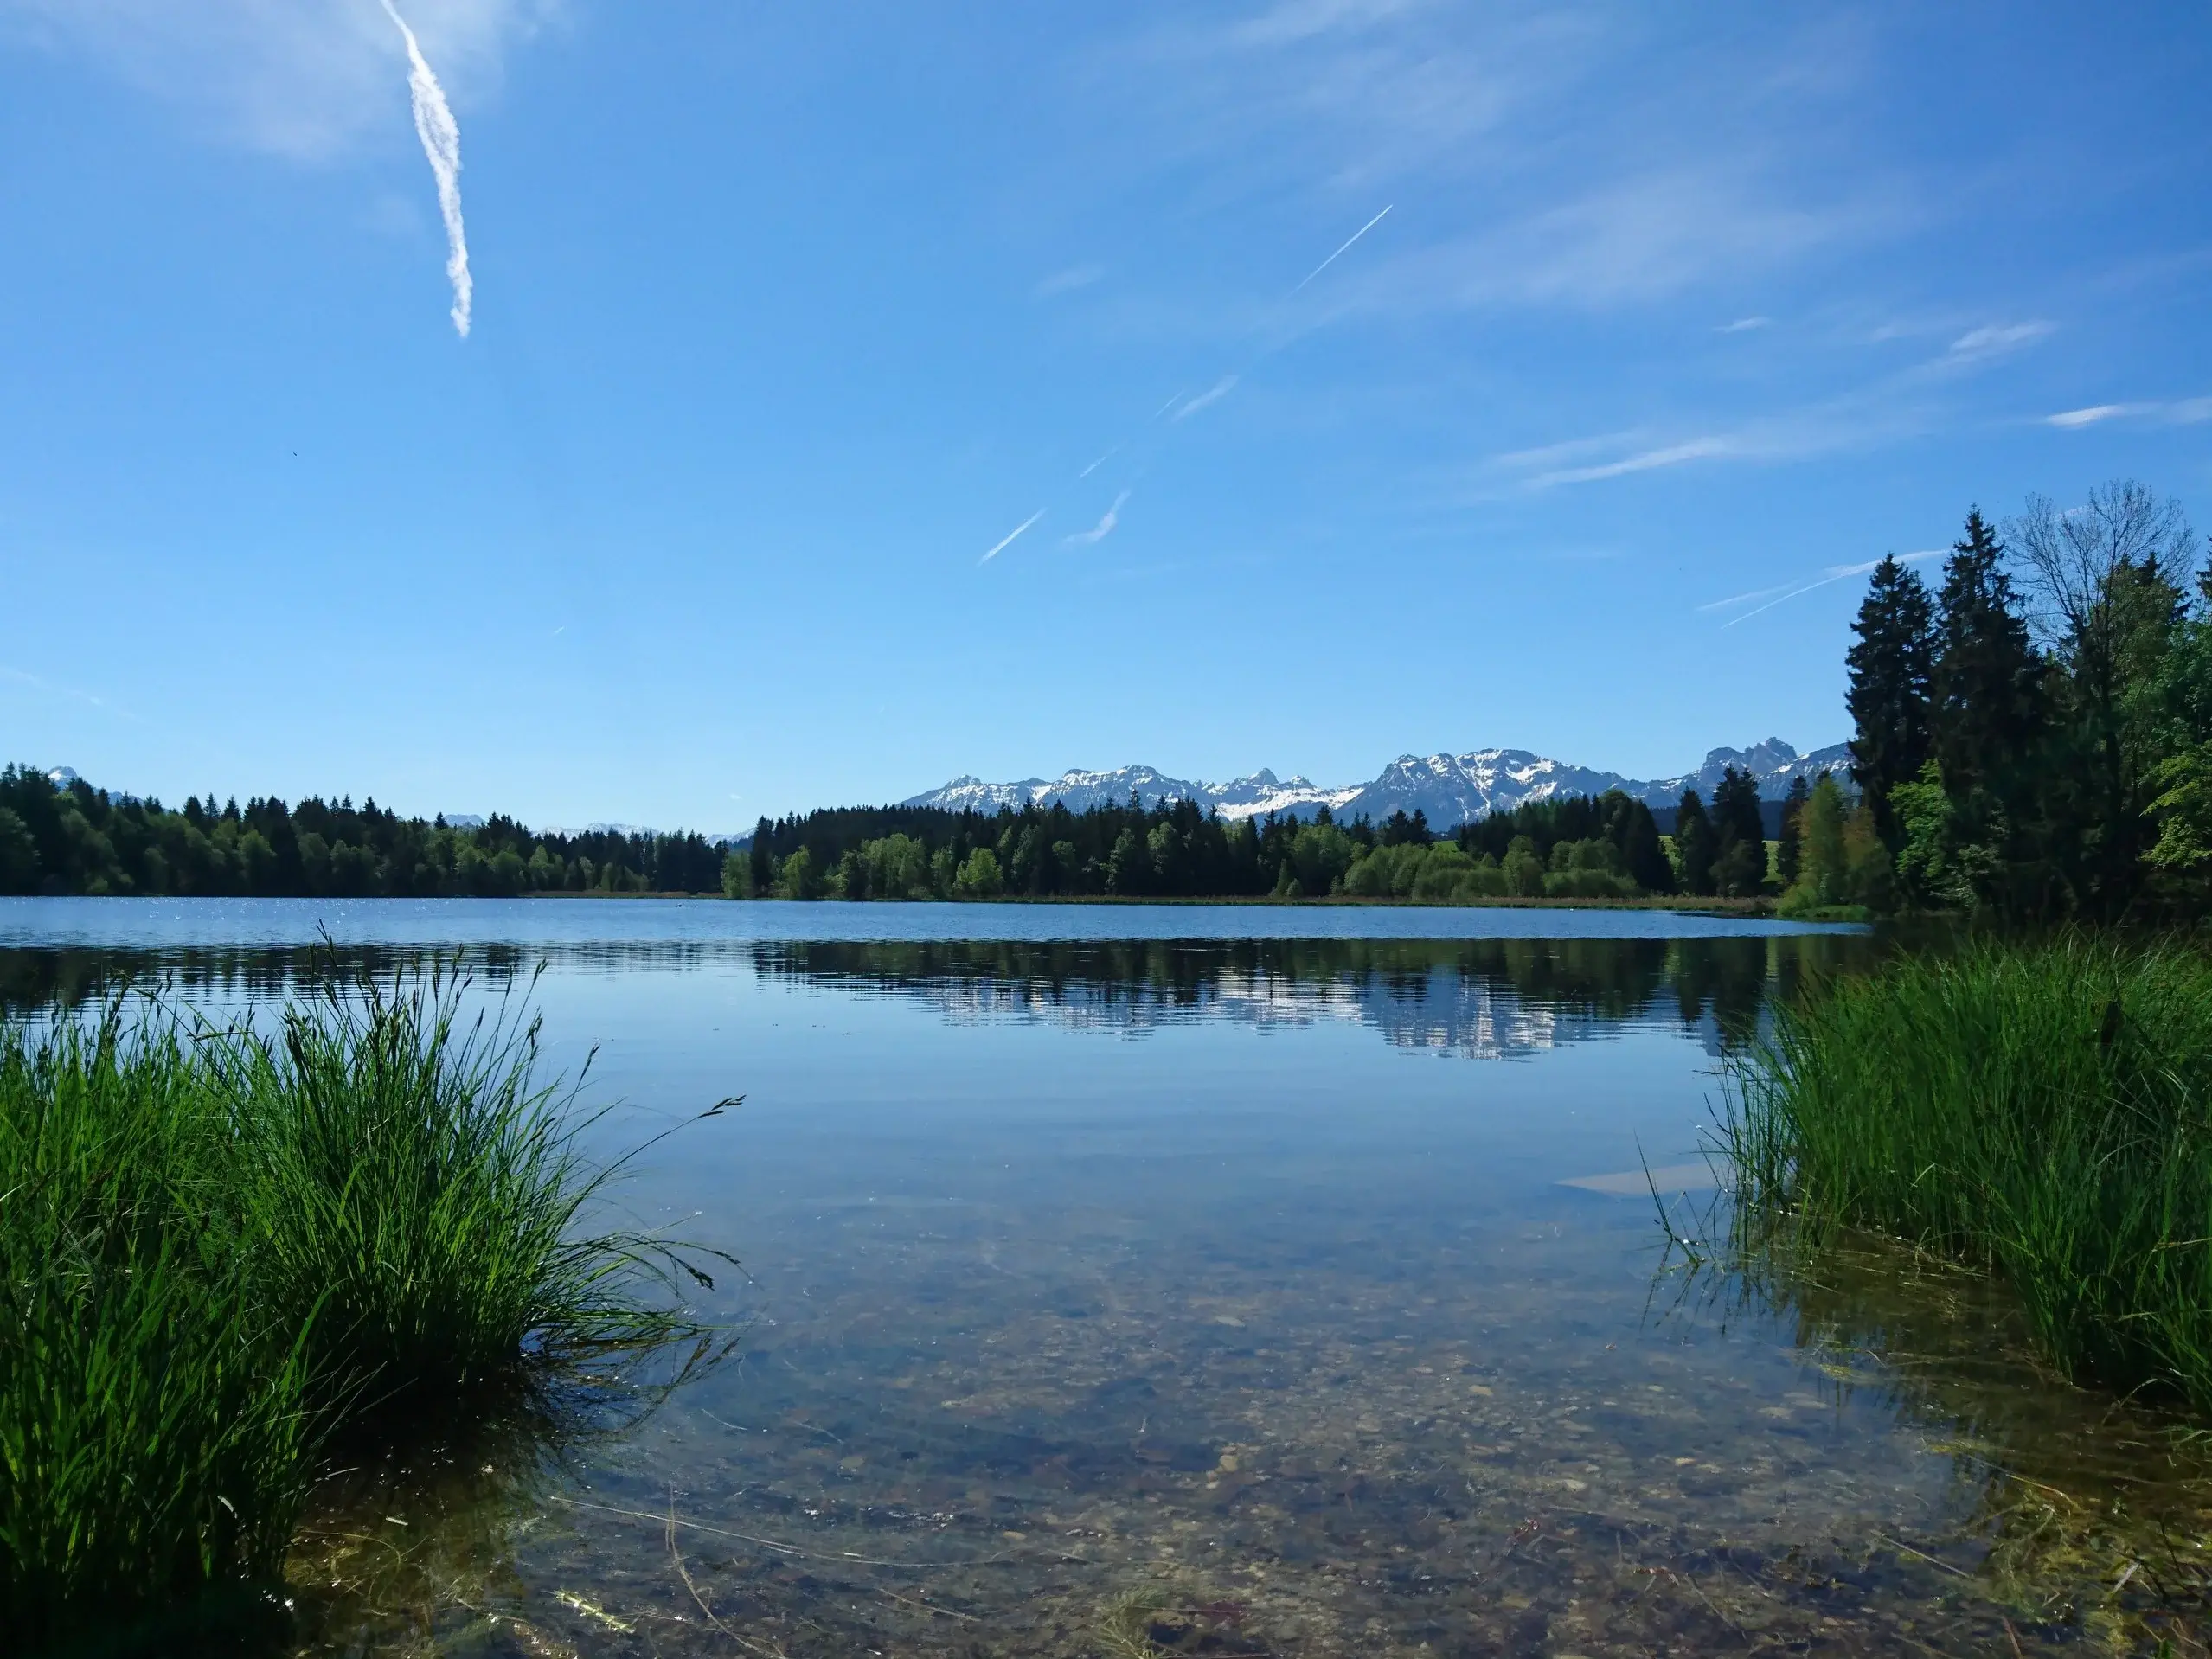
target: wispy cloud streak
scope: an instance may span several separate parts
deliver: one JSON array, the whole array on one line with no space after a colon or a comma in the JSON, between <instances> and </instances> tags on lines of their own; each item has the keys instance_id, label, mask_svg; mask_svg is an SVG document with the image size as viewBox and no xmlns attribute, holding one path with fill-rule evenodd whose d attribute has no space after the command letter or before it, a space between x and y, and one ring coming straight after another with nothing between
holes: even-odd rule
<instances>
[{"instance_id":1,"label":"wispy cloud streak","mask_svg":"<svg viewBox=\"0 0 2212 1659\"><path fill-rule=\"evenodd\" d=\"M2013 324L1981 326L1967 331L1951 343L1945 357L1949 361L1977 361L2003 355L2051 334L2055 325L2046 320L2034 320Z\"/></svg>"},{"instance_id":2,"label":"wispy cloud streak","mask_svg":"<svg viewBox=\"0 0 2212 1659\"><path fill-rule=\"evenodd\" d=\"M1119 511L1129 498L1130 492L1125 489L1116 497L1112 505L1092 529L1072 534L1064 539L1063 546L1088 546L1096 544L1112 533L1118 523Z\"/></svg>"},{"instance_id":3,"label":"wispy cloud streak","mask_svg":"<svg viewBox=\"0 0 2212 1659\"><path fill-rule=\"evenodd\" d=\"M978 562L979 566L990 562L1044 516L1046 509L1040 509L983 554Z\"/></svg>"},{"instance_id":4,"label":"wispy cloud streak","mask_svg":"<svg viewBox=\"0 0 2212 1659\"><path fill-rule=\"evenodd\" d=\"M1226 397L1238 383L1239 375L1229 374L1222 376L1208 390L1191 399L1175 412L1172 420L1178 423Z\"/></svg>"},{"instance_id":5,"label":"wispy cloud streak","mask_svg":"<svg viewBox=\"0 0 2212 1659\"><path fill-rule=\"evenodd\" d=\"M1705 437L1671 445L1651 449L1600 464L1558 469L1538 475L1529 481L1529 487L1538 489L1563 484L1598 481L1646 471L1671 466L1726 454L1734 447L1728 440L1716 437Z\"/></svg>"},{"instance_id":6,"label":"wispy cloud streak","mask_svg":"<svg viewBox=\"0 0 2212 1659\"><path fill-rule=\"evenodd\" d=\"M434 178L449 246L446 268L454 298L450 315L458 335L466 339L471 328L472 286L458 180L461 167L458 128L439 81L421 52L416 36L390 0L382 0L383 8L401 33L410 62L409 86L414 125Z\"/></svg>"},{"instance_id":7,"label":"wispy cloud streak","mask_svg":"<svg viewBox=\"0 0 2212 1659\"><path fill-rule=\"evenodd\" d=\"M1395 204L1388 204L1362 226L1304 278L1291 291L1294 294L1302 291L1385 217Z\"/></svg>"},{"instance_id":8,"label":"wispy cloud streak","mask_svg":"<svg viewBox=\"0 0 2212 1659\"><path fill-rule=\"evenodd\" d=\"M1831 567L1818 579L1791 588L1722 625L1724 629L1736 626L1798 597L1843 580L1871 573L1882 561L1871 560L1844 566ZM1944 556L1941 548L1895 555L1901 563L1920 562ZM1700 611L1721 609L1777 591L1770 588L1760 593L1749 594L1699 607Z\"/></svg>"},{"instance_id":9,"label":"wispy cloud streak","mask_svg":"<svg viewBox=\"0 0 2212 1659\"><path fill-rule=\"evenodd\" d=\"M2155 401L2103 404L2058 413L2044 417L2044 424L2061 429L2080 429L2113 419L2148 418L2176 424L2192 424L2212 419L2212 396L2164 402Z\"/></svg>"}]
</instances>

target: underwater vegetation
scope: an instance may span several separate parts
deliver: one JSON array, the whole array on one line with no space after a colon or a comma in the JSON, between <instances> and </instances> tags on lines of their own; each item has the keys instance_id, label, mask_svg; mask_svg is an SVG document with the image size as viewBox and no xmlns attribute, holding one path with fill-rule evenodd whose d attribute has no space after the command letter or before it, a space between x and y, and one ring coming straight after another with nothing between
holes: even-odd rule
<instances>
[{"instance_id":1,"label":"underwater vegetation","mask_svg":"<svg viewBox=\"0 0 2212 1659\"><path fill-rule=\"evenodd\" d=\"M445 964L381 982L328 977L270 1022L216 1027L163 996L118 996L80 1014L0 1028L0 1322L11 1335L0 1347L0 1598L17 1651L179 1651L254 1629L283 1630L282 1566L304 1507L336 1453L545 1399L566 1380L700 1334L676 1294L706 1254L594 1220L626 1159L595 1162L580 1143L599 1113L580 1106L576 1086L547 1079L526 993L469 1010L468 977Z\"/></svg>"}]
</instances>

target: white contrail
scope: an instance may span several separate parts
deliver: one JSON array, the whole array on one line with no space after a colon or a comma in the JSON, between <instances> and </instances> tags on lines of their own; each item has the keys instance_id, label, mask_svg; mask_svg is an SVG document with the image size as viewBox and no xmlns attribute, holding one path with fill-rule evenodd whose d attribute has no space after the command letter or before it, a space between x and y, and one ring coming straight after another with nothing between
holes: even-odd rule
<instances>
[{"instance_id":1,"label":"white contrail","mask_svg":"<svg viewBox=\"0 0 2212 1659\"><path fill-rule=\"evenodd\" d=\"M1779 596L1722 625L1723 629L1734 627L1798 596L1850 577L1866 574L1875 569L1880 560L1829 567L1822 577L1781 592ZM1945 556L1941 548L1895 555L1901 564L1923 561ZM1738 599L1718 602L1718 605L1700 606L1701 611L1719 608L1763 594L1741 596Z\"/></svg>"},{"instance_id":2,"label":"white contrail","mask_svg":"<svg viewBox=\"0 0 2212 1659\"><path fill-rule=\"evenodd\" d=\"M989 562L1023 534L1044 516L1045 509L1040 509L979 558L978 565Z\"/></svg>"},{"instance_id":3,"label":"white contrail","mask_svg":"<svg viewBox=\"0 0 2212 1659\"><path fill-rule=\"evenodd\" d=\"M1073 546L1094 545L1111 535L1118 524L1119 512L1129 498L1130 492L1124 489L1093 529L1072 534L1063 539L1063 545Z\"/></svg>"},{"instance_id":4,"label":"white contrail","mask_svg":"<svg viewBox=\"0 0 2212 1659\"><path fill-rule=\"evenodd\" d=\"M435 179L440 208L449 241L447 272L454 296L451 316L458 334L465 338L470 334L472 291L458 179L461 167L458 128L438 80L420 49L416 36L390 0L382 0L383 8L402 34L410 61L409 87L415 127Z\"/></svg>"},{"instance_id":5,"label":"white contrail","mask_svg":"<svg viewBox=\"0 0 2212 1659\"><path fill-rule=\"evenodd\" d=\"M1211 388L1192 399L1177 410L1172 417L1173 422L1179 422L1227 396L1238 382L1238 376L1233 373L1222 376Z\"/></svg>"},{"instance_id":6,"label":"white contrail","mask_svg":"<svg viewBox=\"0 0 2212 1659\"><path fill-rule=\"evenodd\" d=\"M1388 214L1395 204L1388 204L1313 269L1291 292L1294 294L1300 291L1356 243Z\"/></svg>"}]
</instances>

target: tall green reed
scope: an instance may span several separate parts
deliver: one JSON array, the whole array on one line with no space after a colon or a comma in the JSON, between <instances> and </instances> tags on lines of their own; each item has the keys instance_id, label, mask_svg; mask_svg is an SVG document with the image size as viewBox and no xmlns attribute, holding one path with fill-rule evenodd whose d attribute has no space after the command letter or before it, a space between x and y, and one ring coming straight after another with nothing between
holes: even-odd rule
<instances>
[{"instance_id":1,"label":"tall green reed","mask_svg":"<svg viewBox=\"0 0 2212 1659\"><path fill-rule=\"evenodd\" d=\"M445 962L422 974L346 983L331 975L285 1009L277 1033L233 1028L208 1043L240 1127L241 1224L253 1243L260 1282L274 1304L303 1319L315 1307L310 1344L318 1371L359 1390L359 1412L379 1415L528 1385L582 1362L654 1348L697 1329L673 1304L683 1278L712 1287L692 1258L720 1252L679 1249L642 1230L588 1225L627 1157L595 1163L582 1144L607 1110L580 1105L583 1081L548 1077L528 990L472 1002L469 976Z\"/></svg>"},{"instance_id":2,"label":"tall green reed","mask_svg":"<svg viewBox=\"0 0 2212 1659\"><path fill-rule=\"evenodd\" d=\"M7 1635L32 1653L279 1579L296 1524L335 1441L372 1435L395 1447L523 1401L542 1408L560 1380L618 1368L702 1331L675 1293L686 1278L711 1286L697 1251L603 1220L609 1185L630 1160L597 1161L583 1143L602 1115L545 1069L529 990L483 998L453 963L379 982L326 974L272 1022L212 1025L158 996L112 998L95 1010L0 1028L0 1602Z\"/></svg>"},{"instance_id":3,"label":"tall green reed","mask_svg":"<svg viewBox=\"0 0 2212 1659\"><path fill-rule=\"evenodd\" d=\"M2003 1274L2016 1291L2039 1347L2065 1375L2124 1388L2171 1388L2199 1407L2212 1406L2212 962L2188 945L2073 937L2029 944L1984 940L1951 955L1896 958L1870 977L1837 980L1778 1011L1771 1037L1737 1060L1722 1130L1747 1222L1784 1214L1811 1237L1835 1225L1879 1232Z\"/></svg>"},{"instance_id":4,"label":"tall green reed","mask_svg":"<svg viewBox=\"0 0 2212 1659\"><path fill-rule=\"evenodd\" d=\"M0 1604L10 1637L31 1652L92 1625L119 1626L226 1585L274 1583L311 1474L318 1428L303 1339L313 1316L279 1317L263 1297L219 1195L225 1144L223 1105L212 1073L170 1020L125 1031L119 1002L90 1022L63 1021L39 1033L0 1028Z\"/></svg>"}]
</instances>

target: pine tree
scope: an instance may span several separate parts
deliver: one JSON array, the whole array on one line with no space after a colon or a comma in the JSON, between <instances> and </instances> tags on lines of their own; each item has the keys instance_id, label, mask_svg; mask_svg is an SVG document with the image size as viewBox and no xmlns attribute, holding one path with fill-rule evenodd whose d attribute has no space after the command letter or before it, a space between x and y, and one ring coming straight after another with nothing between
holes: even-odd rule
<instances>
[{"instance_id":1,"label":"pine tree","mask_svg":"<svg viewBox=\"0 0 2212 1659\"><path fill-rule=\"evenodd\" d=\"M1976 508L1946 566L1932 676L1933 753L1953 799L1965 801L1980 793L1997 802L2020 798L2030 781L2025 774L2042 733L2044 714L2043 667L2004 563L2005 548Z\"/></svg>"},{"instance_id":2,"label":"pine tree","mask_svg":"<svg viewBox=\"0 0 2212 1659\"><path fill-rule=\"evenodd\" d=\"M1711 818L1715 852L1714 879L1718 890L1729 896L1751 896L1763 886L1766 870L1764 829L1757 779L1752 772L1728 766L1716 789Z\"/></svg>"},{"instance_id":3,"label":"pine tree","mask_svg":"<svg viewBox=\"0 0 2212 1659\"><path fill-rule=\"evenodd\" d=\"M1713 828L1701 797L1695 790L1686 790L1680 799L1675 830L1676 861L1680 869L1680 885L1685 892L1696 896L1709 896L1715 892L1714 867L1716 854Z\"/></svg>"},{"instance_id":4,"label":"pine tree","mask_svg":"<svg viewBox=\"0 0 2212 1659\"><path fill-rule=\"evenodd\" d=\"M1657 894L1671 893L1676 885L1673 869L1664 853L1650 807L1645 803L1616 792L1606 798L1618 804L1609 817L1609 831L1621 850L1624 868L1644 891Z\"/></svg>"},{"instance_id":5,"label":"pine tree","mask_svg":"<svg viewBox=\"0 0 2212 1659\"><path fill-rule=\"evenodd\" d=\"M1850 682L1846 705L1855 721L1852 772L1884 837L1894 844L1898 832L1888 803L1892 788L1915 780L1932 750L1933 616L1929 594L1919 575L1889 555L1875 567L1853 629L1858 641L1846 653ZM1970 530L1980 522L1978 511L1970 520Z\"/></svg>"}]
</instances>

